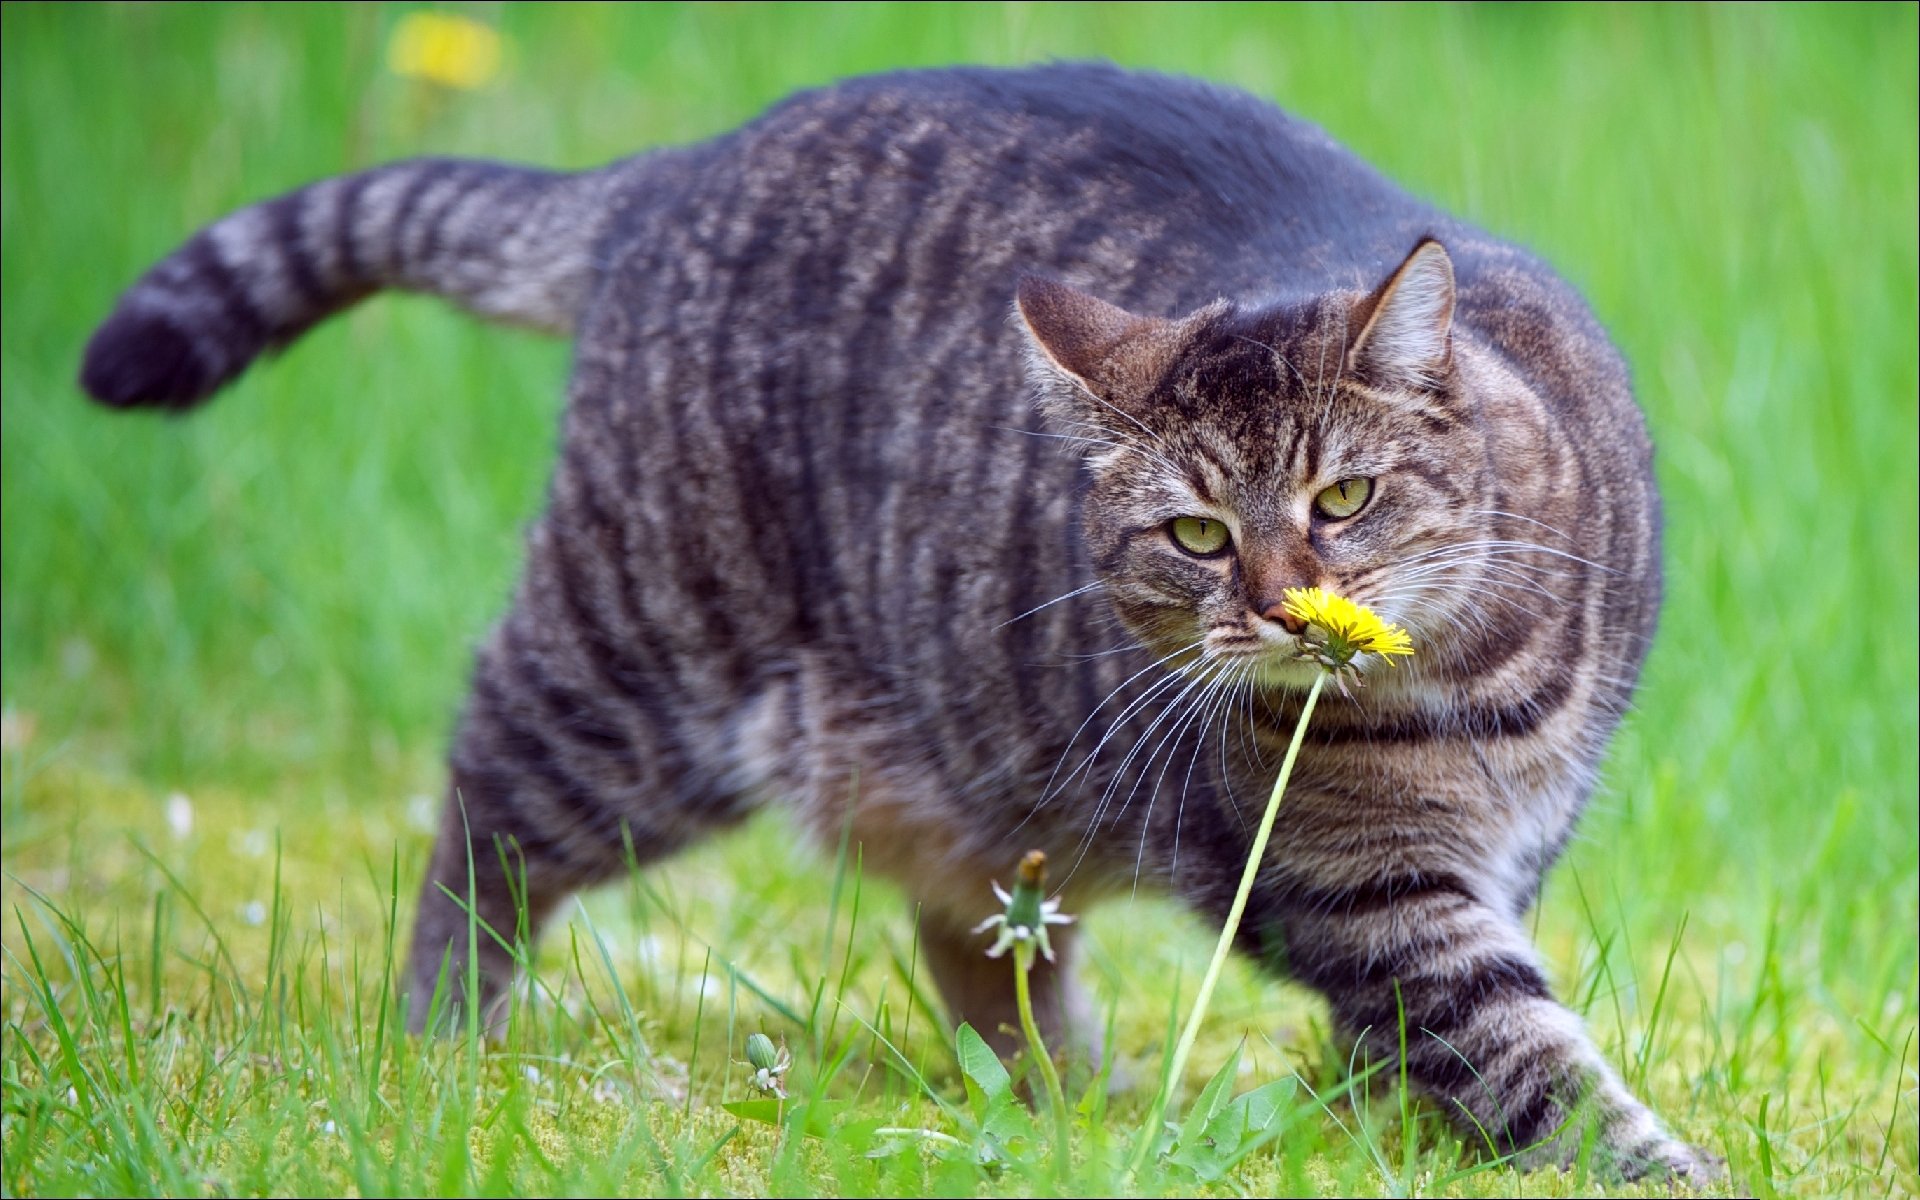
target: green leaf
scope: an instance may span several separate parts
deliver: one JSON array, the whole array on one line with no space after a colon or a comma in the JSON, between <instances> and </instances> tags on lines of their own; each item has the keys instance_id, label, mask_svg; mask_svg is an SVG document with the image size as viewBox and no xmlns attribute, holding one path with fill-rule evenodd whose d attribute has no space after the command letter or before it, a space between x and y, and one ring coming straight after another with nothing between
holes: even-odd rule
<instances>
[{"instance_id":1,"label":"green leaf","mask_svg":"<svg viewBox=\"0 0 1920 1200\"><path fill-rule=\"evenodd\" d=\"M845 1102L826 1102L782 1101L772 1098L757 1098L723 1103L721 1107L736 1118L777 1127L786 1126L808 1137L825 1137L834 1132L835 1119L846 1107Z\"/></svg>"},{"instance_id":2,"label":"green leaf","mask_svg":"<svg viewBox=\"0 0 1920 1200\"><path fill-rule=\"evenodd\" d=\"M1026 1108L1016 1103L1009 1074L994 1052L969 1025L963 1023L956 1032L956 1050L962 1069L970 1107L981 1135L979 1149L982 1163L988 1163L1011 1156L1012 1147L1031 1136L1033 1129L1032 1117Z\"/></svg>"},{"instance_id":3,"label":"green leaf","mask_svg":"<svg viewBox=\"0 0 1920 1200\"><path fill-rule=\"evenodd\" d=\"M956 1032L956 1051L963 1074L970 1106L977 1121L985 1125L989 1111L1005 1102L1011 1094L1011 1078L995 1053L969 1024L962 1023Z\"/></svg>"},{"instance_id":4,"label":"green leaf","mask_svg":"<svg viewBox=\"0 0 1920 1200\"><path fill-rule=\"evenodd\" d=\"M1203 1182L1218 1181L1249 1155L1273 1139L1284 1129L1297 1084L1293 1076L1272 1082L1240 1096L1218 1109L1191 1138L1184 1126L1179 1144L1169 1158L1169 1162L1189 1169Z\"/></svg>"},{"instance_id":5,"label":"green leaf","mask_svg":"<svg viewBox=\"0 0 1920 1200\"><path fill-rule=\"evenodd\" d=\"M748 1100L725 1102L721 1106L725 1111L742 1120L761 1123L778 1127L782 1123L783 1107L779 1101L772 1099L752 1099Z\"/></svg>"},{"instance_id":6,"label":"green leaf","mask_svg":"<svg viewBox=\"0 0 1920 1200\"><path fill-rule=\"evenodd\" d=\"M1235 1044L1229 1057L1203 1089L1178 1134L1175 1144L1177 1148L1184 1149L1198 1144L1203 1138L1208 1126L1228 1103L1241 1059L1244 1041Z\"/></svg>"},{"instance_id":7,"label":"green leaf","mask_svg":"<svg viewBox=\"0 0 1920 1200\"><path fill-rule=\"evenodd\" d=\"M1264 1141L1269 1134L1277 1134L1284 1125L1284 1118L1291 1109L1297 1086L1296 1077L1290 1076L1271 1082L1236 1099L1230 1109L1241 1110L1243 1137L1241 1156L1257 1147L1257 1142L1249 1145L1248 1138Z\"/></svg>"}]
</instances>

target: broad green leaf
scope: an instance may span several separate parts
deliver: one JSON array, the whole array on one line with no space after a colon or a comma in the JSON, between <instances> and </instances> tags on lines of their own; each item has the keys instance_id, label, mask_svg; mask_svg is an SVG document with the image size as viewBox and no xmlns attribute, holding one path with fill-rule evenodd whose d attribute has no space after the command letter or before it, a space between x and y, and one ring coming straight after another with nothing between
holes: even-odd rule
<instances>
[{"instance_id":1,"label":"broad green leaf","mask_svg":"<svg viewBox=\"0 0 1920 1200\"><path fill-rule=\"evenodd\" d=\"M783 1105L775 1099L767 1098L725 1102L721 1107L736 1118L779 1127L785 1114Z\"/></svg>"},{"instance_id":2,"label":"broad green leaf","mask_svg":"<svg viewBox=\"0 0 1920 1200\"><path fill-rule=\"evenodd\" d=\"M724 1110L739 1119L778 1127L785 1126L810 1137L825 1137L835 1132L835 1118L847 1107L844 1101L811 1103L791 1100L783 1102L769 1097L727 1102L720 1105Z\"/></svg>"},{"instance_id":3,"label":"broad green leaf","mask_svg":"<svg viewBox=\"0 0 1920 1200\"><path fill-rule=\"evenodd\" d=\"M1217 1181L1253 1152L1280 1134L1286 1123L1283 1116L1290 1110L1297 1083L1290 1077L1268 1083L1236 1098L1219 1110L1194 1139L1184 1137L1168 1160L1190 1170L1204 1182Z\"/></svg>"},{"instance_id":4,"label":"broad green leaf","mask_svg":"<svg viewBox=\"0 0 1920 1200\"><path fill-rule=\"evenodd\" d=\"M1232 1094L1231 1089L1236 1078L1244 1045L1243 1041L1236 1044L1228 1058L1202 1090L1181 1128L1175 1144L1181 1150L1199 1142L1208 1126L1228 1103Z\"/></svg>"},{"instance_id":5,"label":"broad green leaf","mask_svg":"<svg viewBox=\"0 0 1920 1200\"><path fill-rule=\"evenodd\" d=\"M1009 1074L994 1052L969 1025L963 1023L956 1032L956 1050L962 1069L970 1106L982 1136L980 1149L983 1163L1009 1156L1014 1144L1031 1136L1033 1129L1032 1114L1023 1106L1015 1102Z\"/></svg>"},{"instance_id":6,"label":"broad green leaf","mask_svg":"<svg viewBox=\"0 0 1920 1200\"><path fill-rule=\"evenodd\" d=\"M995 1053L969 1024L962 1023L956 1032L956 1051L963 1074L970 1105L976 1119L984 1125L990 1109L1007 1099L1011 1090L1010 1076Z\"/></svg>"}]
</instances>

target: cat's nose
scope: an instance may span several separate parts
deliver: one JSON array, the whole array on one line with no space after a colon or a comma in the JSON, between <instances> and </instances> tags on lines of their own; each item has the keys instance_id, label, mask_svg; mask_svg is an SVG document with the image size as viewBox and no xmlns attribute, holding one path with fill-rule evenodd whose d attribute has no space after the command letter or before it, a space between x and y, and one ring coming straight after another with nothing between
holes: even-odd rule
<instances>
[{"instance_id":1,"label":"cat's nose","mask_svg":"<svg viewBox=\"0 0 1920 1200\"><path fill-rule=\"evenodd\" d=\"M1290 633L1298 635L1305 631L1306 623L1286 610L1284 601L1262 602L1258 610L1261 618L1278 623Z\"/></svg>"}]
</instances>

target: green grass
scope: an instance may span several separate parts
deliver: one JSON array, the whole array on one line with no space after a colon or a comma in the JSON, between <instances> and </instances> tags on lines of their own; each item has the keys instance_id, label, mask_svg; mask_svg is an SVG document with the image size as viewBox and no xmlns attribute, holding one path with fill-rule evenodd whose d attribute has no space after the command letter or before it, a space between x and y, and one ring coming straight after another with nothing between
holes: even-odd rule
<instances>
[{"instance_id":1,"label":"green grass","mask_svg":"<svg viewBox=\"0 0 1920 1200\"><path fill-rule=\"evenodd\" d=\"M1668 605L1634 716L1611 754L1607 784L1543 899L1536 930L1554 979L1628 1078L1684 1135L1729 1159L1735 1194L1916 1193L1918 687L1916 8L1678 9L1011 7L484 9L513 42L511 73L491 91L432 96L383 68L396 9L7 6L4 21L0 654L4 660L4 1191L9 1192L657 1192L1016 1193L1052 1187L1035 1153L1049 1127L1014 1128L1011 1164L996 1171L925 1148L884 1154L898 1125L965 1137L972 1114L897 891L763 823L592 897L542 944L539 993L502 1047L416 1043L396 1034L385 996L429 836L420 815L474 640L501 607L549 464L566 348L475 325L425 302L386 297L322 329L189 421L120 417L86 407L72 383L81 345L120 287L205 220L300 181L412 152L462 153L576 166L728 129L792 88L888 66L1096 55L1240 84L1311 117L1412 188L1540 251L1583 288L1628 355L1655 435L1667 508ZM1338 1098L1347 1063L1316 1000L1235 965L1215 999L1187 1095L1245 1039L1242 1088L1300 1074L1279 1135L1214 1184L1177 1170L1136 1180L1138 1191L1505 1194L1591 1191L1594 1180L1488 1171L1381 1073ZM1089 970L1128 1087L1078 1117L1074 1190L1110 1186L1146 1111L1167 1035L1206 959L1208 932L1163 904L1093 913ZM822 1091L823 1138L740 1119L745 1034L762 1028L791 1044L797 1097Z\"/></svg>"}]
</instances>

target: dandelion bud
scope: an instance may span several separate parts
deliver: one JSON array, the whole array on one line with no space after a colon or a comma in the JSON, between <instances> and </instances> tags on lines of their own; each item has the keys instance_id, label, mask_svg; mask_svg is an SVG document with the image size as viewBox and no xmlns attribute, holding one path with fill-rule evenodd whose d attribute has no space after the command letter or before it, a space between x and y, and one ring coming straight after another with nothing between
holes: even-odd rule
<instances>
[{"instance_id":1,"label":"dandelion bud","mask_svg":"<svg viewBox=\"0 0 1920 1200\"><path fill-rule=\"evenodd\" d=\"M1038 929L1043 927L1042 907L1046 872L1046 855L1038 849L1026 852L1018 867L1016 883L1006 909L1006 923L1017 929Z\"/></svg>"},{"instance_id":2,"label":"dandelion bud","mask_svg":"<svg viewBox=\"0 0 1920 1200\"><path fill-rule=\"evenodd\" d=\"M778 1058L774 1042L764 1033L754 1033L746 1040L746 1054L748 1063L757 1070L771 1070L775 1068Z\"/></svg>"},{"instance_id":3,"label":"dandelion bud","mask_svg":"<svg viewBox=\"0 0 1920 1200\"><path fill-rule=\"evenodd\" d=\"M1020 883L1039 889L1044 889L1047 865L1046 855L1042 850L1034 849L1025 853L1018 867L1017 875Z\"/></svg>"}]
</instances>

